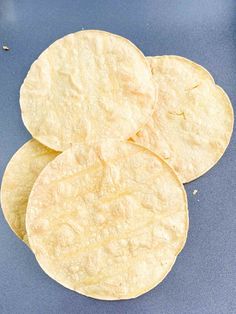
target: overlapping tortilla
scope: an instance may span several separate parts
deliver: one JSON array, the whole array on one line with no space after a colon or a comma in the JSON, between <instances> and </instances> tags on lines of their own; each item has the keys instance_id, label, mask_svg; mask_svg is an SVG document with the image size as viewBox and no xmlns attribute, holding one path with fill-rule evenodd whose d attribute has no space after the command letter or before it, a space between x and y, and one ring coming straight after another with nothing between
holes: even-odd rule
<instances>
[{"instance_id":1,"label":"overlapping tortilla","mask_svg":"<svg viewBox=\"0 0 236 314\"><path fill-rule=\"evenodd\" d=\"M68 35L58 40L42 53L32 65L25 79L20 91L20 100L23 122L33 137L43 144L57 151L63 151L75 143L98 140L105 138L127 139L138 131L147 121L153 112L156 101L156 94L150 67L142 52L133 44L123 37L102 31L88 30Z\"/></svg>"},{"instance_id":2,"label":"overlapping tortilla","mask_svg":"<svg viewBox=\"0 0 236 314\"><path fill-rule=\"evenodd\" d=\"M134 143L107 140L93 145L77 145L64 152L45 167L34 184L27 207L26 226L30 245L40 265L48 275L66 287L88 296L96 298L109 300L134 298L150 290L163 280L173 265L186 240L188 227L188 215L186 195L184 188L173 170L159 157L147 149Z\"/></svg>"},{"instance_id":3,"label":"overlapping tortilla","mask_svg":"<svg viewBox=\"0 0 236 314\"><path fill-rule=\"evenodd\" d=\"M29 195L32 187L38 175L45 166L58 155L58 153L46 147L33 139L22 146L14 155L7 166L3 177L1 189L1 204L4 215L9 225L16 235L28 245L28 241L25 226L25 214Z\"/></svg>"},{"instance_id":4,"label":"overlapping tortilla","mask_svg":"<svg viewBox=\"0 0 236 314\"><path fill-rule=\"evenodd\" d=\"M213 79L209 72L199 65L182 57L176 56L162 56L158 57L147 57L151 66L156 86L159 92L159 99L157 108L152 117L142 130L139 131L133 138L134 141L143 145L153 150L162 156L175 170L179 176L182 182L189 182L201 176L217 163L223 154L229 143L233 129L234 117L232 106L228 97L224 91L220 87L215 84Z\"/></svg>"}]
</instances>

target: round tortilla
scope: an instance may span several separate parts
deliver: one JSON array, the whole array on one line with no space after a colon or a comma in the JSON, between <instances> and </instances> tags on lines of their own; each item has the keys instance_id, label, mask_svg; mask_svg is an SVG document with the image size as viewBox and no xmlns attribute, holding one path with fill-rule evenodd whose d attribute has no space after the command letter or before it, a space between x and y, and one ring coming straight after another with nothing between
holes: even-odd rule
<instances>
[{"instance_id":1,"label":"round tortilla","mask_svg":"<svg viewBox=\"0 0 236 314\"><path fill-rule=\"evenodd\" d=\"M153 112L156 101L156 92L149 64L140 50L133 44L125 38L107 32L92 30L86 30L65 36L55 42L41 54L31 67L20 90L20 100L23 122L33 137L43 144L57 151L63 151L71 146L71 144L98 140L105 138L127 139L138 131L147 121Z\"/></svg>"},{"instance_id":2,"label":"round tortilla","mask_svg":"<svg viewBox=\"0 0 236 314\"><path fill-rule=\"evenodd\" d=\"M9 225L16 235L28 245L28 241L25 226L25 214L29 195L33 185L37 177L44 167L58 155L58 153L44 146L35 140L33 139L23 145L13 156L7 166L2 180L1 193L1 202L3 213Z\"/></svg>"},{"instance_id":3,"label":"round tortilla","mask_svg":"<svg viewBox=\"0 0 236 314\"><path fill-rule=\"evenodd\" d=\"M84 295L99 299L112 300L134 298L148 291L160 283L170 270L186 241L188 226L188 215L186 193L175 172L159 157L147 149L134 143L107 140L93 145L76 145L63 153L45 167L33 186L29 199L26 217L26 227L30 245L40 265L47 274L61 284Z\"/></svg>"},{"instance_id":4,"label":"round tortilla","mask_svg":"<svg viewBox=\"0 0 236 314\"><path fill-rule=\"evenodd\" d=\"M207 70L195 63L182 57L176 56L163 56L159 57L147 57L151 66L156 86L159 92L158 110L156 110L146 126L134 136L133 140L151 149L159 154L174 168L183 183L191 181L202 175L215 165L222 156L229 143L233 129L234 117L232 105L227 95L219 86L215 85L214 80Z\"/></svg>"}]
</instances>

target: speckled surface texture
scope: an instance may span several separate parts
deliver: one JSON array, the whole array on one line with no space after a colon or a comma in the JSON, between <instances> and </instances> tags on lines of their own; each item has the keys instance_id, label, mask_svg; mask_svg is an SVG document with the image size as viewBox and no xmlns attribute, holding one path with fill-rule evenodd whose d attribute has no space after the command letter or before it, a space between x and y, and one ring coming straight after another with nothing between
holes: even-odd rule
<instances>
[{"instance_id":1,"label":"speckled surface texture","mask_svg":"<svg viewBox=\"0 0 236 314\"><path fill-rule=\"evenodd\" d=\"M136 142L147 147L161 155L175 170L183 183L188 183L198 178L209 170L217 163L224 153L229 143L233 130L234 114L232 106L229 98L222 88L215 84L214 80L209 72L201 66L185 58L178 56L167 56L148 57L151 67L155 84L159 92L159 99L158 104L151 118L148 122L133 138Z\"/></svg>"},{"instance_id":2,"label":"speckled surface texture","mask_svg":"<svg viewBox=\"0 0 236 314\"><path fill-rule=\"evenodd\" d=\"M26 228L30 246L35 255L38 262L47 274L66 287L80 293L97 299L110 300L130 299L138 296L150 290L163 280L173 266L177 256L181 251L186 241L188 228L188 213L185 190L174 172L165 162L150 151L132 142L121 142L109 140L103 141L92 146L79 144L61 154L41 172L32 189L28 203L26 215Z\"/></svg>"},{"instance_id":3,"label":"speckled surface texture","mask_svg":"<svg viewBox=\"0 0 236 314\"><path fill-rule=\"evenodd\" d=\"M102 29L122 35L133 41L147 55L178 54L193 60L207 68L213 75L217 83L224 88L231 98L233 106L236 102L236 4L235 0L151 1L72 1L68 0L34 1L0 0L0 45L7 44L11 51L0 51L0 93L1 97L0 110L0 172L1 177L7 162L14 153L30 136L24 127L20 116L19 101L19 88L31 64L36 58L50 43L66 34L82 29ZM14 235L0 213L0 313L5 314L48 314L99 313L198 314L230 314L236 312L236 242L235 238L236 226L236 164L235 160L236 148L235 134L225 154L216 167L199 179L186 186L189 198L190 224L189 236L185 248L178 258L176 265L164 282L150 292L135 300L109 302L90 299L68 290L51 280L38 266L30 250L19 240ZM193 196L194 189L199 191Z\"/></svg>"}]
</instances>

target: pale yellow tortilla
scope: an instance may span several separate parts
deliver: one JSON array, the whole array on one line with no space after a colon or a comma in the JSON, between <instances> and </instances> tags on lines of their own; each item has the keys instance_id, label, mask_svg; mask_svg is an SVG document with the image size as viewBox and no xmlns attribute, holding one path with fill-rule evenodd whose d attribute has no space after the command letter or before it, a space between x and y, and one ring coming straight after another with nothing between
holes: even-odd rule
<instances>
[{"instance_id":1,"label":"pale yellow tortilla","mask_svg":"<svg viewBox=\"0 0 236 314\"><path fill-rule=\"evenodd\" d=\"M188 227L188 215L186 193L176 174L165 162L152 152L143 147L131 142L107 141L91 145L77 145L66 151L46 166L37 179L30 194L27 210L26 221L26 227L30 245L40 265L48 275L66 287L87 296L99 299L112 300L134 298L148 291L160 283L170 270L175 261L176 257L183 247L186 240Z\"/></svg>"},{"instance_id":2,"label":"pale yellow tortilla","mask_svg":"<svg viewBox=\"0 0 236 314\"><path fill-rule=\"evenodd\" d=\"M107 32L92 30L87 30L68 35L58 40L42 53L31 67L20 90L20 100L23 122L33 137L45 145L57 151L63 151L75 143L79 143L98 140L105 138L127 139L138 131L147 121L154 110L156 94L150 67L146 59L140 50L125 38Z\"/></svg>"},{"instance_id":3,"label":"pale yellow tortilla","mask_svg":"<svg viewBox=\"0 0 236 314\"><path fill-rule=\"evenodd\" d=\"M228 97L224 91L219 86L215 85L214 80L207 70L195 63L182 57L174 56L163 56L159 57L147 57L151 66L156 86L159 92L158 106L152 117L146 125L133 138L134 141L143 145L151 149L159 154L174 168L183 183L191 181L202 175L215 165L223 154L229 143L233 129L234 117L232 106Z\"/></svg>"},{"instance_id":4,"label":"pale yellow tortilla","mask_svg":"<svg viewBox=\"0 0 236 314\"><path fill-rule=\"evenodd\" d=\"M44 146L35 140L33 139L22 146L14 155L7 166L2 180L1 193L1 204L4 215L9 225L16 235L27 244L28 243L25 226L25 213L30 192L37 177L43 168L59 154Z\"/></svg>"}]
</instances>

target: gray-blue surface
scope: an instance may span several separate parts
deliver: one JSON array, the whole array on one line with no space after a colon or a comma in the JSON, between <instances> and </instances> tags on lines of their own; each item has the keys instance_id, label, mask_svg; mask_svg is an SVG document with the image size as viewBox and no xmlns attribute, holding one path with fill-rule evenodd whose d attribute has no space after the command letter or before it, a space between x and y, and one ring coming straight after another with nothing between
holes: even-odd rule
<instances>
[{"instance_id":1,"label":"gray-blue surface","mask_svg":"<svg viewBox=\"0 0 236 314\"><path fill-rule=\"evenodd\" d=\"M19 103L19 88L32 62L50 43L68 33L83 29L102 29L122 35L130 39L147 55L178 54L194 60L209 69L218 84L226 90L234 104L236 104L236 1L232 0L138 1L129 1L109 0L105 1L39 0L0 0L0 45L6 44L12 49L8 52L0 50L0 178L10 157L30 136L24 127L20 116ZM186 186L189 198L190 228L188 240L173 269L164 282L150 292L134 300L115 302L107 302L90 299L66 289L52 280L41 270L29 249L14 236L0 212L0 314L6 314L115 313L195 314L236 313L236 153L236 139L234 135L230 145L222 160L209 172L201 178ZM200 190L196 196L191 193L194 189Z\"/></svg>"}]
</instances>

